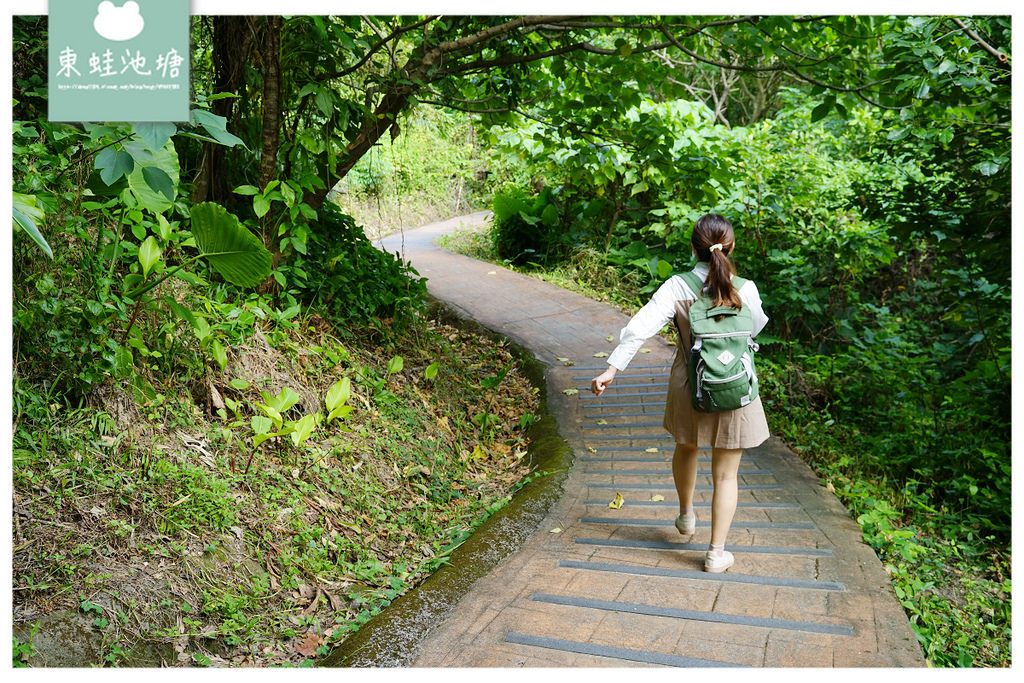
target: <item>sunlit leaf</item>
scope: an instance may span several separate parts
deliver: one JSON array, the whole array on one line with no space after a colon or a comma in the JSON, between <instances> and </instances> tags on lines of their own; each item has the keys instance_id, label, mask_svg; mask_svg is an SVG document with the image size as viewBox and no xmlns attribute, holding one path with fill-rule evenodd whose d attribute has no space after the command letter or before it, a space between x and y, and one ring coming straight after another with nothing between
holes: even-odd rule
<instances>
[{"instance_id":1,"label":"sunlit leaf","mask_svg":"<svg viewBox=\"0 0 1024 683\"><path fill-rule=\"evenodd\" d=\"M650 501L655 502L661 502L665 500L664 496L660 494L655 494L650 497Z\"/></svg>"},{"instance_id":2,"label":"sunlit leaf","mask_svg":"<svg viewBox=\"0 0 1024 683\"><path fill-rule=\"evenodd\" d=\"M624 498L622 497L621 493L617 492L614 498L607 506L612 509L617 509L621 508L624 502Z\"/></svg>"},{"instance_id":3,"label":"sunlit leaf","mask_svg":"<svg viewBox=\"0 0 1024 683\"><path fill-rule=\"evenodd\" d=\"M436 376L438 372L439 368L439 362L434 362L425 369L424 373L425 379L429 380L433 380Z\"/></svg>"},{"instance_id":4,"label":"sunlit leaf","mask_svg":"<svg viewBox=\"0 0 1024 683\"><path fill-rule=\"evenodd\" d=\"M388 364L387 369L389 375L395 374L401 372L404 366L404 362L402 356L395 356L390 360Z\"/></svg>"},{"instance_id":5,"label":"sunlit leaf","mask_svg":"<svg viewBox=\"0 0 1024 683\"><path fill-rule=\"evenodd\" d=\"M576 395L579 393L577 389L573 388L569 389L567 389L562 391L562 393L568 396L571 396Z\"/></svg>"},{"instance_id":6,"label":"sunlit leaf","mask_svg":"<svg viewBox=\"0 0 1024 683\"><path fill-rule=\"evenodd\" d=\"M598 358L604 358L609 356L610 355L606 352L601 351L603 352L598 352L593 354L593 357Z\"/></svg>"},{"instance_id":7,"label":"sunlit leaf","mask_svg":"<svg viewBox=\"0 0 1024 683\"><path fill-rule=\"evenodd\" d=\"M147 276L154 266L160 259L162 251L155 237L151 235L145 239L139 248L138 256L143 272L143 276Z\"/></svg>"},{"instance_id":8,"label":"sunlit leaf","mask_svg":"<svg viewBox=\"0 0 1024 683\"><path fill-rule=\"evenodd\" d=\"M326 397L326 406L329 412L332 412L346 403L351 395L351 380L347 376L332 385L328 391Z\"/></svg>"},{"instance_id":9,"label":"sunlit leaf","mask_svg":"<svg viewBox=\"0 0 1024 683\"><path fill-rule=\"evenodd\" d=\"M215 339L212 343L210 349L215 360L218 364L222 372L223 372L226 366L227 360L226 352L222 344L219 340Z\"/></svg>"}]
</instances>

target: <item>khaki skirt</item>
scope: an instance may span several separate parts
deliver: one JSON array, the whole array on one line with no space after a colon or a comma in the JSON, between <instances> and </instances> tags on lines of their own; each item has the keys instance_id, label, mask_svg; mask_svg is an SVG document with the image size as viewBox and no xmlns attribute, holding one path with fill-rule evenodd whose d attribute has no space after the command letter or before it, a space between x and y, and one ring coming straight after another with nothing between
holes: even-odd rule
<instances>
[{"instance_id":1,"label":"khaki skirt","mask_svg":"<svg viewBox=\"0 0 1024 683\"><path fill-rule=\"evenodd\" d=\"M687 364L693 341L689 326L688 311L692 301L681 301L676 303L675 322L680 335L680 341L670 374L663 426L678 443L725 449L742 449L756 447L765 441L770 435L760 396L746 406L735 410L717 413L705 413L694 410L688 386Z\"/></svg>"}]
</instances>

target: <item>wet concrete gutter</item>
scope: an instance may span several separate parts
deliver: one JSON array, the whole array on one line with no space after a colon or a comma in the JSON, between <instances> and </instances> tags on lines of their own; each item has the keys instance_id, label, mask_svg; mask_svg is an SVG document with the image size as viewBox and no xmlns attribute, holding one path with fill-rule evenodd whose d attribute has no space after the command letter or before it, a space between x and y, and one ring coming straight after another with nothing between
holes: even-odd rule
<instances>
[{"instance_id":1,"label":"wet concrete gutter","mask_svg":"<svg viewBox=\"0 0 1024 683\"><path fill-rule=\"evenodd\" d=\"M546 375L548 368L523 347L510 342L514 353L521 360L524 373L540 391L540 420L530 428L528 453L533 465L532 472L549 472L524 485L504 507L487 519L450 557L450 561L419 585L400 597L346 640L320 663L320 667L407 667L415 657L417 646L432 628L443 621L476 581L517 550L537 529L549 510L562 494L562 486L573 460L573 451L558 431L558 416L549 411ZM470 320L459 317L448 308L435 300L432 313L445 322L499 340L507 339Z\"/></svg>"}]
</instances>

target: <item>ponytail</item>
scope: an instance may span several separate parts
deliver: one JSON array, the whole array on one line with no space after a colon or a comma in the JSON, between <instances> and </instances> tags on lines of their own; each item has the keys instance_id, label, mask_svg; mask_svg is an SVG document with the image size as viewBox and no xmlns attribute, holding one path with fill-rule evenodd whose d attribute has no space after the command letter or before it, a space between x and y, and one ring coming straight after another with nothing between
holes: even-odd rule
<instances>
[{"instance_id":1,"label":"ponytail","mask_svg":"<svg viewBox=\"0 0 1024 683\"><path fill-rule=\"evenodd\" d=\"M691 244L700 261L705 261L710 265L705 287L714 306L727 306L742 310L742 301L730 278L735 274L735 269L728 256L735 246L733 228L727 219L717 214L707 214L696 221L691 240Z\"/></svg>"}]
</instances>

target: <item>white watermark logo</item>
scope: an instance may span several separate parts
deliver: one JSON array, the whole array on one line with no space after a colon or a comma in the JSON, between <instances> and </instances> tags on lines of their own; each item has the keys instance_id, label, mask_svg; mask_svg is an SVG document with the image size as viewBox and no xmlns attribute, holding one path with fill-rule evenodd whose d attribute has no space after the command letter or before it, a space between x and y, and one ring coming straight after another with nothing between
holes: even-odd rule
<instances>
[{"instance_id":1,"label":"white watermark logo","mask_svg":"<svg viewBox=\"0 0 1024 683\"><path fill-rule=\"evenodd\" d=\"M110 0L105 0L98 5L98 12L93 22L94 29L101 37L114 41L125 41L136 37L142 32L145 22L141 14L137 3L130 0L121 7L116 7Z\"/></svg>"}]
</instances>

